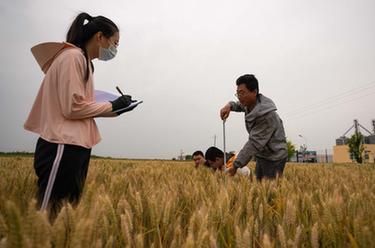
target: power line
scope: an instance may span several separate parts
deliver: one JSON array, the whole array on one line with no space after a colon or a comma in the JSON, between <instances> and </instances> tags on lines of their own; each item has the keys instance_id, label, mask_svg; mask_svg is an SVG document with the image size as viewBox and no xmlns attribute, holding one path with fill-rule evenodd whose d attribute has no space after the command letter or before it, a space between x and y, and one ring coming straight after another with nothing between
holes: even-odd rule
<instances>
[{"instance_id":1,"label":"power line","mask_svg":"<svg viewBox=\"0 0 375 248\"><path fill-rule=\"evenodd\" d=\"M301 107L297 107L296 109L289 112L287 112L287 114L291 114L295 112L299 112L302 110L316 106L319 106L327 102L334 101L338 98L338 99L347 97L348 96L352 96L356 94L360 93L365 90L371 89L371 88L375 87L375 82L374 82L369 83L369 84L349 90L346 91L331 97L329 97L320 101L316 102L312 104Z\"/></svg>"},{"instance_id":2,"label":"power line","mask_svg":"<svg viewBox=\"0 0 375 248\"><path fill-rule=\"evenodd\" d=\"M321 106L317 108L311 108L309 111L309 109L302 112L302 111L293 115L293 114L283 119L288 120L289 120L301 118L318 112L323 111L334 108L335 107L340 106L346 103L347 103L366 97L370 95L375 94L375 91L367 94L361 95L355 98L342 102L329 105L330 104L324 105L326 106Z\"/></svg>"},{"instance_id":3,"label":"power line","mask_svg":"<svg viewBox=\"0 0 375 248\"><path fill-rule=\"evenodd\" d=\"M372 93L364 95L358 97L341 103L337 103L329 106L323 106L319 108L315 109L311 109L307 111L302 112L297 114L286 117L285 120L289 120L298 119L312 114L327 110L331 109L356 100L366 97L375 93L375 92L372 92Z\"/></svg>"},{"instance_id":4,"label":"power line","mask_svg":"<svg viewBox=\"0 0 375 248\"><path fill-rule=\"evenodd\" d=\"M336 95L322 100L309 105L301 106L303 107L298 107L286 113L285 115L298 115L302 112L307 110L308 111L318 108L323 106L324 108L328 104L334 103L340 100L344 100L345 98L352 97L355 95L362 93L365 91L371 90L373 87L375 90L375 82L374 82L369 83L369 84L349 90L346 91Z\"/></svg>"}]
</instances>

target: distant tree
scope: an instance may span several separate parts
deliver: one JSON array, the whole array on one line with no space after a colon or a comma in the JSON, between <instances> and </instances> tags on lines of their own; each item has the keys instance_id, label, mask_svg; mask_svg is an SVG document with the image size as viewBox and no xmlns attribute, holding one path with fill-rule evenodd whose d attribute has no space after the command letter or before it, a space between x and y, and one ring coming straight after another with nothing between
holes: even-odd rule
<instances>
[{"instance_id":1,"label":"distant tree","mask_svg":"<svg viewBox=\"0 0 375 248\"><path fill-rule=\"evenodd\" d=\"M185 158L185 160L192 160L192 155L186 155Z\"/></svg>"},{"instance_id":2,"label":"distant tree","mask_svg":"<svg viewBox=\"0 0 375 248\"><path fill-rule=\"evenodd\" d=\"M295 153L295 145L289 140L287 140L287 146L288 156L288 160L289 162L291 158Z\"/></svg>"},{"instance_id":3,"label":"distant tree","mask_svg":"<svg viewBox=\"0 0 375 248\"><path fill-rule=\"evenodd\" d=\"M358 163L362 163L363 160L362 155L364 150L363 141L363 135L359 132L354 134L348 139L349 153L350 153L352 158Z\"/></svg>"},{"instance_id":4,"label":"distant tree","mask_svg":"<svg viewBox=\"0 0 375 248\"><path fill-rule=\"evenodd\" d=\"M24 157L25 156L27 157L34 156L34 153L32 153L24 151L16 151L12 152L0 152L0 156L5 156L6 158L6 156L10 157L15 156L20 156Z\"/></svg>"}]
</instances>

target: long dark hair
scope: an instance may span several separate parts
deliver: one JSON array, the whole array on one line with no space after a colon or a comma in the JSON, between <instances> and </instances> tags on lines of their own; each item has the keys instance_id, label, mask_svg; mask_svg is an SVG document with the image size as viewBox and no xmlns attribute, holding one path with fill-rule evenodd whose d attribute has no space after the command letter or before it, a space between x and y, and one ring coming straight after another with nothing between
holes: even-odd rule
<instances>
[{"instance_id":1,"label":"long dark hair","mask_svg":"<svg viewBox=\"0 0 375 248\"><path fill-rule=\"evenodd\" d=\"M110 38L112 36L117 32L119 32L119 30L115 23L109 19L103 16L93 17L84 12L78 15L75 19L71 25L69 29L66 37L66 41L75 45L83 50L86 61L86 66L85 81L87 81L89 76L89 60L88 55L86 49L86 44L97 32L101 31L106 38ZM92 62L90 61L91 66L93 72L94 71L94 67Z\"/></svg>"}]
</instances>

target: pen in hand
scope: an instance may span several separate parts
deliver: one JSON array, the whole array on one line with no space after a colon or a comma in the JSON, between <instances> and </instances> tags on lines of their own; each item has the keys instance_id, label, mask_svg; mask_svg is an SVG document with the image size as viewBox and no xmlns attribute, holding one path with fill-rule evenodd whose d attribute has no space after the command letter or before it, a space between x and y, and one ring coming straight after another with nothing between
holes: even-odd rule
<instances>
[{"instance_id":1,"label":"pen in hand","mask_svg":"<svg viewBox=\"0 0 375 248\"><path fill-rule=\"evenodd\" d=\"M131 100L131 96L130 98L130 102L126 102L128 101L124 99L125 97L123 93L117 85L116 87L117 91L121 94L122 98L121 99L123 103L124 103L126 107L130 105Z\"/></svg>"},{"instance_id":2,"label":"pen in hand","mask_svg":"<svg viewBox=\"0 0 375 248\"><path fill-rule=\"evenodd\" d=\"M123 93L117 85L116 87L117 91L120 93L123 98L122 97L122 101L126 104L124 105L128 106L133 102L137 102L134 100L132 100L132 97L128 95L124 95ZM129 103L127 102L128 100L128 98L130 102ZM124 99L125 97L126 99L126 100Z\"/></svg>"},{"instance_id":3,"label":"pen in hand","mask_svg":"<svg viewBox=\"0 0 375 248\"><path fill-rule=\"evenodd\" d=\"M129 95L127 95L125 96L118 86L116 86L117 91L121 94L121 96L125 97L123 96L128 97L129 97L131 102L136 102L136 100L132 100L132 97Z\"/></svg>"},{"instance_id":4,"label":"pen in hand","mask_svg":"<svg viewBox=\"0 0 375 248\"><path fill-rule=\"evenodd\" d=\"M116 86L117 91L122 95L120 96L124 96L124 95L118 86Z\"/></svg>"}]
</instances>

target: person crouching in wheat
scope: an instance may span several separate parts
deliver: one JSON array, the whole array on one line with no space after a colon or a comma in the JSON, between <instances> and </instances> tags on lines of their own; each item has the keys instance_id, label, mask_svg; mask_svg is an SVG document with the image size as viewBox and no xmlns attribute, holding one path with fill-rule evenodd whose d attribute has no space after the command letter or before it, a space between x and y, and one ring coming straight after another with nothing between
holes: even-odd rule
<instances>
[{"instance_id":1,"label":"person crouching in wheat","mask_svg":"<svg viewBox=\"0 0 375 248\"><path fill-rule=\"evenodd\" d=\"M233 163L236 159L236 155L232 153L227 154L226 159L227 157L227 162L226 160L224 164L224 153L219 148L215 147L212 147L208 148L205 154L206 164L214 170L216 171L216 170L225 172L229 169L233 167ZM243 167L237 170L240 175L246 176L250 176L250 169L246 166Z\"/></svg>"}]
</instances>

